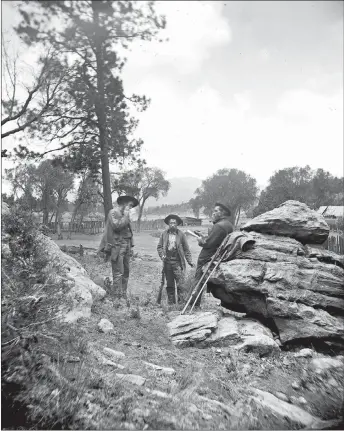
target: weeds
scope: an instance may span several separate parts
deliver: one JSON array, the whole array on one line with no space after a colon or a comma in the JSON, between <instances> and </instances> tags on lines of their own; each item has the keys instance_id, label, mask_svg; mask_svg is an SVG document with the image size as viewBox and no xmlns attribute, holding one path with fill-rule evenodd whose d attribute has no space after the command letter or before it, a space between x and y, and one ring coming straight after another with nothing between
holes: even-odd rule
<instances>
[{"instance_id":1,"label":"weeds","mask_svg":"<svg viewBox=\"0 0 344 431\"><path fill-rule=\"evenodd\" d=\"M29 214L19 209L15 209L2 217L2 238L5 251L2 255L2 391L6 398L7 412L13 423L7 423L10 428L16 427L19 419L10 411L14 404L25 411L25 422L37 428L54 428L63 429L69 427L76 412L80 407L88 378L81 362L72 366L66 362L70 356L81 357L86 353L87 347L80 332L59 321L61 298L69 288L68 282L61 277L58 270L54 271L47 255L42 252L42 234Z\"/></svg>"}]
</instances>

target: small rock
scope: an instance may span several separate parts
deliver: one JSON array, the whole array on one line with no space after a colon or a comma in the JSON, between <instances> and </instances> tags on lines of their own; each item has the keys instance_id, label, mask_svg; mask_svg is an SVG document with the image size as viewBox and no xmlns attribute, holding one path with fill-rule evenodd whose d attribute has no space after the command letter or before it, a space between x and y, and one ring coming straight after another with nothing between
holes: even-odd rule
<instances>
[{"instance_id":1,"label":"small rock","mask_svg":"<svg viewBox=\"0 0 344 431\"><path fill-rule=\"evenodd\" d=\"M113 362L104 358L102 362L103 365L113 366L114 367L122 370L125 369L125 366Z\"/></svg>"},{"instance_id":2,"label":"small rock","mask_svg":"<svg viewBox=\"0 0 344 431\"><path fill-rule=\"evenodd\" d=\"M307 400L303 397L301 395L298 399L298 402L303 405L307 404Z\"/></svg>"},{"instance_id":3,"label":"small rock","mask_svg":"<svg viewBox=\"0 0 344 431\"><path fill-rule=\"evenodd\" d=\"M283 365L288 366L291 364L290 360L286 357L284 357L283 361Z\"/></svg>"},{"instance_id":4,"label":"small rock","mask_svg":"<svg viewBox=\"0 0 344 431\"><path fill-rule=\"evenodd\" d=\"M210 415L206 413L203 413L202 415L203 419L208 421L209 420L213 419L214 418Z\"/></svg>"},{"instance_id":5,"label":"small rock","mask_svg":"<svg viewBox=\"0 0 344 431\"><path fill-rule=\"evenodd\" d=\"M326 373L329 369L343 368L344 364L340 357L335 358L329 357L323 357L321 358L316 358L312 360L310 364L310 368L314 370L317 374L322 374Z\"/></svg>"},{"instance_id":6,"label":"small rock","mask_svg":"<svg viewBox=\"0 0 344 431\"><path fill-rule=\"evenodd\" d=\"M193 404L190 404L189 408L187 409L192 413L196 413L200 410Z\"/></svg>"},{"instance_id":7,"label":"small rock","mask_svg":"<svg viewBox=\"0 0 344 431\"><path fill-rule=\"evenodd\" d=\"M141 376L132 374L121 374L117 373L116 376L117 377L120 379L136 385L143 386L145 383L146 379Z\"/></svg>"},{"instance_id":8,"label":"small rock","mask_svg":"<svg viewBox=\"0 0 344 431\"><path fill-rule=\"evenodd\" d=\"M332 377L328 380L328 384L331 386L335 387L339 387L339 385L337 381Z\"/></svg>"},{"instance_id":9,"label":"small rock","mask_svg":"<svg viewBox=\"0 0 344 431\"><path fill-rule=\"evenodd\" d=\"M297 405L299 403L298 398L294 396L290 396L290 402L295 405Z\"/></svg>"},{"instance_id":10,"label":"small rock","mask_svg":"<svg viewBox=\"0 0 344 431\"><path fill-rule=\"evenodd\" d=\"M51 395L53 398L59 395L60 394L60 390L58 389L56 389L52 391L51 394Z\"/></svg>"},{"instance_id":11,"label":"small rock","mask_svg":"<svg viewBox=\"0 0 344 431\"><path fill-rule=\"evenodd\" d=\"M175 374L175 370L173 368L163 367L144 361L143 362L143 363L151 368L156 369L154 370L160 371L165 374L171 375Z\"/></svg>"},{"instance_id":12,"label":"small rock","mask_svg":"<svg viewBox=\"0 0 344 431\"><path fill-rule=\"evenodd\" d=\"M66 358L66 362L73 363L80 362L80 358L76 356L69 356Z\"/></svg>"},{"instance_id":13,"label":"small rock","mask_svg":"<svg viewBox=\"0 0 344 431\"><path fill-rule=\"evenodd\" d=\"M132 430L136 430L137 429L135 425L132 423L124 422L122 425L124 429Z\"/></svg>"},{"instance_id":14,"label":"small rock","mask_svg":"<svg viewBox=\"0 0 344 431\"><path fill-rule=\"evenodd\" d=\"M309 348L305 348L303 349L302 349L294 355L296 356L294 357L312 357L313 355L313 350Z\"/></svg>"},{"instance_id":15,"label":"small rock","mask_svg":"<svg viewBox=\"0 0 344 431\"><path fill-rule=\"evenodd\" d=\"M117 359L120 358L124 358L125 356L126 355L122 352L113 350L113 349L105 347L103 350L107 355Z\"/></svg>"},{"instance_id":16,"label":"small rock","mask_svg":"<svg viewBox=\"0 0 344 431\"><path fill-rule=\"evenodd\" d=\"M301 386L300 385L298 382L294 381L292 384L292 388L296 390L299 390Z\"/></svg>"},{"instance_id":17,"label":"small rock","mask_svg":"<svg viewBox=\"0 0 344 431\"><path fill-rule=\"evenodd\" d=\"M271 338L267 336L262 334L262 335L253 336L249 336L245 337L242 343L234 347L236 349L239 351L248 352L255 352L261 355L273 354L279 351L280 349L276 342Z\"/></svg>"},{"instance_id":18,"label":"small rock","mask_svg":"<svg viewBox=\"0 0 344 431\"><path fill-rule=\"evenodd\" d=\"M162 398L171 398L171 395L161 391L157 390L153 390L146 388L146 391L151 394L154 395L155 395Z\"/></svg>"},{"instance_id":19,"label":"small rock","mask_svg":"<svg viewBox=\"0 0 344 431\"><path fill-rule=\"evenodd\" d=\"M281 392L275 392L275 396L281 400L287 402L289 402L289 399L287 395Z\"/></svg>"},{"instance_id":20,"label":"small rock","mask_svg":"<svg viewBox=\"0 0 344 431\"><path fill-rule=\"evenodd\" d=\"M105 333L109 333L114 332L114 325L107 319L101 319L99 323L98 322L98 327L101 332Z\"/></svg>"}]
</instances>

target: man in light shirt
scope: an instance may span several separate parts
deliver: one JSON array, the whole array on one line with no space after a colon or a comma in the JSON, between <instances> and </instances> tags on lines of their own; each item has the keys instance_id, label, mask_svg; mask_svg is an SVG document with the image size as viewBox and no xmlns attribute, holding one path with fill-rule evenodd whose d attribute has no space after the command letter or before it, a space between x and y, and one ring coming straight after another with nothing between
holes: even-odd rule
<instances>
[{"instance_id":1,"label":"man in light shirt","mask_svg":"<svg viewBox=\"0 0 344 431\"><path fill-rule=\"evenodd\" d=\"M163 262L166 279L166 287L169 305L175 303L175 282L177 288L178 302L180 299L180 294L183 287L186 267L186 261L192 267L194 266L191 254L185 234L177 227L182 224L182 219L177 215L171 214L164 219L164 221L169 227L161 234L157 248L158 253Z\"/></svg>"}]
</instances>

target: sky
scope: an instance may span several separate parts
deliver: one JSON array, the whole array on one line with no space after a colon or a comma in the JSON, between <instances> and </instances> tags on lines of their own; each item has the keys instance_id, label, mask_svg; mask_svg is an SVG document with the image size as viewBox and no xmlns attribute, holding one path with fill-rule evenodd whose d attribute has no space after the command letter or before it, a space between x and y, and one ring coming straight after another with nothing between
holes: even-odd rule
<instances>
[{"instance_id":1,"label":"sky","mask_svg":"<svg viewBox=\"0 0 344 431\"><path fill-rule=\"evenodd\" d=\"M160 36L169 39L164 43L135 41L127 55L128 61L123 71L124 87L127 94L144 94L152 100L147 112L137 114L140 121L136 134L145 141L142 155L150 166L157 166L166 172L167 178L180 177L193 177L204 179L222 168L234 168L242 170L254 177L260 187L265 187L274 171L288 167L310 165L312 169L322 168L337 176L343 176L343 1L212 1L163 1L155 3L156 10L166 16L167 26ZM17 11L9 2L2 2L2 23L9 35L11 24L18 19Z\"/></svg>"}]
</instances>

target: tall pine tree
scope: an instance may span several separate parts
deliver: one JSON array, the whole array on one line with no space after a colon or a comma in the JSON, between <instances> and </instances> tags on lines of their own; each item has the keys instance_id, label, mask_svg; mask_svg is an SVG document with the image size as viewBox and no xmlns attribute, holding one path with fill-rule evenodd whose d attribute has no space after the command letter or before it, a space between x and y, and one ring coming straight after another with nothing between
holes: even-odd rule
<instances>
[{"instance_id":1,"label":"tall pine tree","mask_svg":"<svg viewBox=\"0 0 344 431\"><path fill-rule=\"evenodd\" d=\"M118 52L128 48L133 39L152 40L165 25L165 19L156 15L152 2L112 1L93 0L83 1L30 1L20 1L19 10L23 19L16 29L23 41L28 44L42 45L45 49L52 47L60 51L60 64L69 70L69 76L59 94L59 101L43 116L31 134L43 137L56 145L45 153L65 148L65 154L59 159L75 171L90 170L96 174L101 171L105 215L112 207L109 161L113 160L120 162L130 157L136 159L143 141L131 138L138 122L129 114L130 104L134 104L140 111L146 109L148 102L147 98L136 95L129 97L125 95L120 74L125 62ZM25 147L19 147L18 154L26 157L38 154Z\"/></svg>"}]
</instances>

